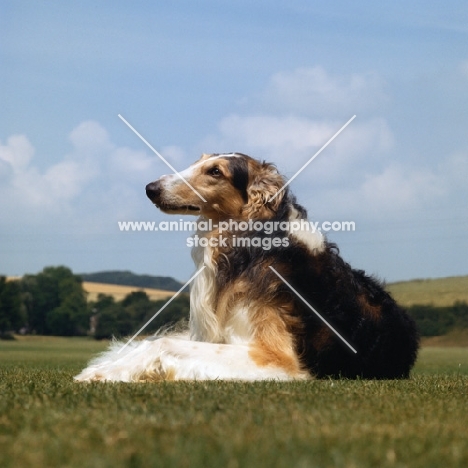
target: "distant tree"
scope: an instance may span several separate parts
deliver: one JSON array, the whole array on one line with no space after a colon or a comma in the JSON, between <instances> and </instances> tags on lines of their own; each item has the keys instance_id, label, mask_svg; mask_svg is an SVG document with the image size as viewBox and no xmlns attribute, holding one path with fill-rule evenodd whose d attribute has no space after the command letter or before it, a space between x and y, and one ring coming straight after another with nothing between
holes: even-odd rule
<instances>
[{"instance_id":1,"label":"distant tree","mask_svg":"<svg viewBox=\"0 0 468 468\"><path fill-rule=\"evenodd\" d=\"M73 274L69 268L62 266L57 267L47 267L40 273L34 276L29 275L23 278L23 286L24 296L29 317L29 329L35 333L46 335L66 335L83 334L87 330L89 322L89 316L86 301L86 294L82 286L81 278Z\"/></svg>"},{"instance_id":2,"label":"distant tree","mask_svg":"<svg viewBox=\"0 0 468 468\"><path fill-rule=\"evenodd\" d=\"M85 296L82 293L78 284L75 284L75 291L69 290L61 302L61 305L48 313L46 319L47 323L47 327L51 334L62 336L73 336L86 335L89 325L89 315Z\"/></svg>"},{"instance_id":3,"label":"distant tree","mask_svg":"<svg viewBox=\"0 0 468 468\"><path fill-rule=\"evenodd\" d=\"M150 300L147 294L143 291L134 291L129 294L120 302L130 316L133 323L135 327L142 326L149 309L150 311L153 307L153 304Z\"/></svg>"},{"instance_id":4,"label":"distant tree","mask_svg":"<svg viewBox=\"0 0 468 468\"><path fill-rule=\"evenodd\" d=\"M188 294L182 294L174 300L150 323L145 331L146 334L155 332L164 327L171 326L179 322L188 320L190 312L190 302ZM144 318L143 323L145 323L167 303L167 300L159 300L161 301L152 302L151 307Z\"/></svg>"},{"instance_id":5,"label":"distant tree","mask_svg":"<svg viewBox=\"0 0 468 468\"><path fill-rule=\"evenodd\" d=\"M8 332L17 331L26 324L26 319L23 307L22 308L21 291L20 286L18 281L7 281L6 277L2 276L0 279L0 336Z\"/></svg>"},{"instance_id":6,"label":"distant tree","mask_svg":"<svg viewBox=\"0 0 468 468\"><path fill-rule=\"evenodd\" d=\"M437 307L430 305L414 305L408 308L408 312L414 319L421 335L424 336L437 336L444 335L457 326L457 321L453 312L455 307Z\"/></svg>"},{"instance_id":7,"label":"distant tree","mask_svg":"<svg viewBox=\"0 0 468 468\"><path fill-rule=\"evenodd\" d=\"M98 300L92 303L91 307L96 319L96 324L94 336L98 339L129 336L133 334L154 316L167 302L167 300L152 302L144 291L137 291L129 294L121 302L115 302L111 296L98 296ZM142 334L145 335L151 334L165 326L174 324L181 320L188 319L189 311L189 301L188 296L184 294L177 298L163 310L161 314L152 321L145 329Z\"/></svg>"},{"instance_id":8,"label":"distant tree","mask_svg":"<svg viewBox=\"0 0 468 468\"><path fill-rule=\"evenodd\" d=\"M452 307L456 325L459 328L468 328L468 303L464 302L457 301Z\"/></svg>"},{"instance_id":9,"label":"distant tree","mask_svg":"<svg viewBox=\"0 0 468 468\"><path fill-rule=\"evenodd\" d=\"M135 303L143 302L146 303L150 302L149 296L148 295L145 291L141 290L142 291L134 291L128 294L122 301L122 306L127 307Z\"/></svg>"},{"instance_id":10,"label":"distant tree","mask_svg":"<svg viewBox=\"0 0 468 468\"><path fill-rule=\"evenodd\" d=\"M94 336L97 339L106 339L114 337L119 338L130 335L133 329L133 323L130 316L123 306L119 303L116 303L109 305L100 311L97 316L97 323Z\"/></svg>"},{"instance_id":11,"label":"distant tree","mask_svg":"<svg viewBox=\"0 0 468 468\"><path fill-rule=\"evenodd\" d=\"M34 304L34 298L33 294L36 289L36 277L32 275L25 275L20 281L21 292L23 308L25 312L26 320L26 324L25 328L29 334L31 330L31 318L34 312L33 310Z\"/></svg>"},{"instance_id":12,"label":"distant tree","mask_svg":"<svg viewBox=\"0 0 468 468\"><path fill-rule=\"evenodd\" d=\"M97 297L97 300L90 303L90 305L95 313L97 313L110 306L111 305L115 304L115 299L113 296L104 294L103 293L99 293Z\"/></svg>"}]
</instances>

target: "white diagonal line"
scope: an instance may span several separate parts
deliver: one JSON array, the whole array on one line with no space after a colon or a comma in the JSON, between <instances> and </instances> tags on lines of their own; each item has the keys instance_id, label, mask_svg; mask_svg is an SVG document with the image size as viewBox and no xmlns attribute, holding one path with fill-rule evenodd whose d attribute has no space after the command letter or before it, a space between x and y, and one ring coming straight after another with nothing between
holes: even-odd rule
<instances>
[{"instance_id":1,"label":"white diagonal line","mask_svg":"<svg viewBox=\"0 0 468 468\"><path fill-rule=\"evenodd\" d=\"M268 267L289 287L303 302L306 305L329 327L356 355L357 351L344 339L328 321L321 316L319 312L308 303L299 293L299 292L294 289L293 286L288 283L285 278L284 278L271 266Z\"/></svg>"},{"instance_id":2,"label":"white diagonal line","mask_svg":"<svg viewBox=\"0 0 468 468\"><path fill-rule=\"evenodd\" d=\"M204 202L206 202L206 199L186 180L167 160L147 141L128 121L120 114L118 114L118 117L138 136L157 156L177 175L186 185L190 187L193 192Z\"/></svg>"},{"instance_id":3,"label":"white diagonal line","mask_svg":"<svg viewBox=\"0 0 468 468\"><path fill-rule=\"evenodd\" d=\"M346 124L342 126L340 130L333 135L302 167L298 170L294 176L289 179L287 183L272 196L268 201L269 202L275 198L295 179L314 159L334 140L352 121L356 118L355 114Z\"/></svg>"},{"instance_id":4,"label":"white diagonal line","mask_svg":"<svg viewBox=\"0 0 468 468\"><path fill-rule=\"evenodd\" d=\"M117 354L118 354L122 351L156 318L185 288L204 270L205 266L204 266L196 272L172 297L148 320L132 338L128 340L126 344L119 350Z\"/></svg>"}]
</instances>

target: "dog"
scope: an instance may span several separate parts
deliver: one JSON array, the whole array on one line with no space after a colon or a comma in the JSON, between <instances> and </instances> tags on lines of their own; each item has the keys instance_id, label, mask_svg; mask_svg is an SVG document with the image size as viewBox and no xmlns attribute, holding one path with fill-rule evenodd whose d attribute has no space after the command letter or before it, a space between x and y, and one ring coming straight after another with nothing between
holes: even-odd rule
<instances>
[{"instance_id":1,"label":"dog","mask_svg":"<svg viewBox=\"0 0 468 468\"><path fill-rule=\"evenodd\" d=\"M198 216L198 226L209 226L196 232L197 243L191 252L198 274L191 285L189 330L184 333L164 333L126 345L115 343L76 377L78 381L108 380L118 381L199 380L221 379L240 380L335 378L395 379L407 378L417 357L419 338L414 322L377 280L350 266L341 258L337 246L327 241L320 231L307 229L307 213L290 192L285 179L273 164L262 162L240 153L204 155L181 174L165 175L146 186L146 194L154 205L166 214L186 214ZM261 225L270 229L256 229Z\"/></svg>"}]
</instances>

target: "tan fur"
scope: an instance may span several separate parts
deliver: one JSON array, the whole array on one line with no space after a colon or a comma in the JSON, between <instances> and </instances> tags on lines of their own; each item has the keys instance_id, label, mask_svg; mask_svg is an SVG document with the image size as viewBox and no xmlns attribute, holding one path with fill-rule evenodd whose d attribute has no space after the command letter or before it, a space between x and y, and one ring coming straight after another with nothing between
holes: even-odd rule
<instances>
[{"instance_id":1,"label":"tan fur","mask_svg":"<svg viewBox=\"0 0 468 468\"><path fill-rule=\"evenodd\" d=\"M254 174L249 182L248 192L249 202L244 208L242 214L244 219L270 219L274 214L282 200L283 194L281 193L272 200L270 200L283 186L285 182L283 178L277 171L275 166L264 162L260 167L257 161L249 162L250 168L249 172ZM256 167L251 167L255 164Z\"/></svg>"},{"instance_id":2,"label":"tan fur","mask_svg":"<svg viewBox=\"0 0 468 468\"><path fill-rule=\"evenodd\" d=\"M319 351L326 347L331 341L333 337L334 336L332 332L327 326L323 326L313 337L311 341L313 348Z\"/></svg>"},{"instance_id":3,"label":"tan fur","mask_svg":"<svg viewBox=\"0 0 468 468\"><path fill-rule=\"evenodd\" d=\"M248 291L248 282L240 280L221 291L219 292L216 304L216 314L221 326L225 326L235 308L241 306L246 305L246 295L245 291Z\"/></svg>"},{"instance_id":4,"label":"tan fur","mask_svg":"<svg viewBox=\"0 0 468 468\"><path fill-rule=\"evenodd\" d=\"M138 377L137 382L157 382L165 380L167 381L171 381L175 380L176 371L172 367L164 371L160 368L144 372Z\"/></svg>"},{"instance_id":5,"label":"tan fur","mask_svg":"<svg viewBox=\"0 0 468 468\"><path fill-rule=\"evenodd\" d=\"M295 352L293 340L291 334L288 332L286 324L278 314L278 309L263 307L257 310L252 322L253 329L255 330L255 336L250 355L257 365L262 366L273 366L281 368L293 376L301 376L302 372L298 357Z\"/></svg>"},{"instance_id":6,"label":"tan fur","mask_svg":"<svg viewBox=\"0 0 468 468\"><path fill-rule=\"evenodd\" d=\"M206 200L205 204L181 179L173 177L170 193L160 206L161 210L172 214L177 213L185 214L190 213L185 209L176 210L177 206L191 205L199 207L201 215L216 222L226 219L268 219L272 217L280 204L283 197L283 192L270 201L270 200L286 182L272 164L259 162L250 158L248 160L250 178L248 189L249 201L247 205L232 184L232 175L229 169L229 160L220 158L213 158L205 154L189 168L188 174L180 173L200 194ZM208 174L213 167L217 167L222 172L222 177L214 178Z\"/></svg>"},{"instance_id":7,"label":"tan fur","mask_svg":"<svg viewBox=\"0 0 468 468\"><path fill-rule=\"evenodd\" d=\"M237 219L242 216L244 202L238 191L232 185L232 175L229 170L229 161L221 158L213 159L205 154L194 164L189 168L189 172L180 173L191 186L196 187L197 192L207 201L203 202L191 188L179 178L174 176L162 176L161 181L172 184L167 194L159 209L172 214L178 213L185 214L189 212L185 209L178 210L177 206L191 205L198 207L201 215L216 222L230 218ZM216 166L223 175L215 179L209 174L209 170Z\"/></svg>"},{"instance_id":8,"label":"tan fur","mask_svg":"<svg viewBox=\"0 0 468 468\"><path fill-rule=\"evenodd\" d=\"M381 317L381 307L370 304L365 296L361 294L357 296L357 299L362 309L362 311L374 320L379 321Z\"/></svg>"}]
</instances>

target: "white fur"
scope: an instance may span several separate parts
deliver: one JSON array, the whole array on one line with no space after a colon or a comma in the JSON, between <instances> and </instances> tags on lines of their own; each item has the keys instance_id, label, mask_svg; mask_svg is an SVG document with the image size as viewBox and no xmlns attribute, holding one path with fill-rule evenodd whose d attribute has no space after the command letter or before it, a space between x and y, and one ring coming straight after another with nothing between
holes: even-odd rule
<instances>
[{"instance_id":1,"label":"white fur","mask_svg":"<svg viewBox=\"0 0 468 468\"><path fill-rule=\"evenodd\" d=\"M166 175L161 177L162 180L164 178L166 185L168 188L172 185L177 183L182 182L181 178L188 180L190 179L197 168L202 165L217 159L222 159L232 157L240 157L240 155L235 153L224 153L226 154L221 154L214 156L202 161L195 163L177 174Z\"/></svg>"},{"instance_id":2,"label":"white fur","mask_svg":"<svg viewBox=\"0 0 468 468\"><path fill-rule=\"evenodd\" d=\"M248 318L248 305L238 307L231 311L230 317L224 327L224 341L229 344L242 344L249 343L253 337L253 331Z\"/></svg>"},{"instance_id":3,"label":"white fur","mask_svg":"<svg viewBox=\"0 0 468 468\"><path fill-rule=\"evenodd\" d=\"M97 380L130 382L150 380L212 380L216 379L231 380L246 380L251 381L268 379L289 380L293 377L281 369L271 366L258 366L251 358L249 352L249 346L245 344L221 344L192 341L182 336L154 338L132 343L120 352L124 343L114 342L109 351L92 361L88 367L74 378L78 381L93 381Z\"/></svg>"},{"instance_id":4,"label":"white fur","mask_svg":"<svg viewBox=\"0 0 468 468\"><path fill-rule=\"evenodd\" d=\"M307 249L313 254L319 253L324 250L325 246L325 239L322 233L318 231L313 232L311 229L307 230L307 229L291 230L292 222L297 221L301 221L300 213L294 208L292 206L289 218L289 236L291 236L306 246Z\"/></svg>"},{"instance_id":5,"label":"white fur","mask_svg":"<svg viewBox=\"0 0 468 468\"><path fill-rule=\"evenodd\" d=\"M204 270L196 277L191 286L190 303L190 336L192 340L199 341L204 341L217 343L222 342L222 331L218 320L215 313L214 306L217 292L215 288L216 266L213 262L211 248L198 246L193 248L192 253L192 257L196 266L197 270L205 266ZM207 232L198 230L197 234L200 238L206 236Z\"/></svg>"}]
</instances>

